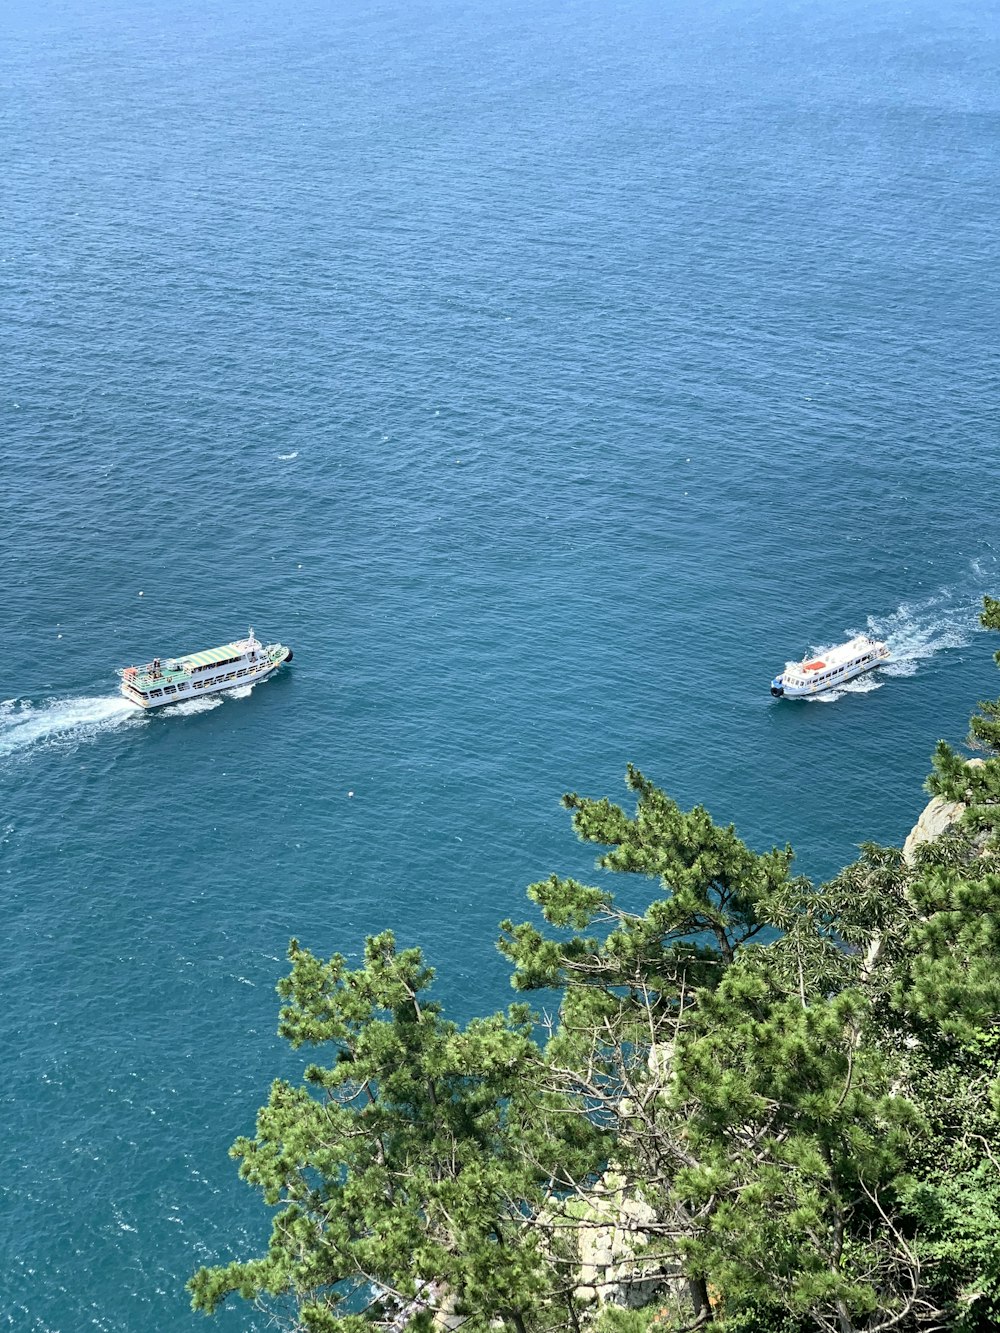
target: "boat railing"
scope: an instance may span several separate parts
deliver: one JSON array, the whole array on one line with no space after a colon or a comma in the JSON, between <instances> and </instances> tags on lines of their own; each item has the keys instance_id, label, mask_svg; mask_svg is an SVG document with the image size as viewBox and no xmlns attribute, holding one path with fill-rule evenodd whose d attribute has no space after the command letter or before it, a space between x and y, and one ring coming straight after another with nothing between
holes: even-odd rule
<instances>
[{"instance_id":1,"label":"boat railing","mask_svg":"<svg viewBox=\"0 0 1000 1333\"><path fill-rule=\"evenodd\" d=\"M117 674L125 684L144 689L154 688L161 683L174 683L183 677L193 680L195 672L206 672L238 662L241 658L233 658L230 662L214 664L208 663L201 667L193 667L180 660L171 658L165 659L156 658L146 663L118 669ZM243 663L249 674L271 664L286 650L281 643L262 644L254 638L251 630L250 638L237 646L243 649Z\"/></svg>"},{"instance_id":2,"label":"boat railing","mask_svg":"<svg viewBox=\"0 0 1000 1333\"><path fill-rule=\"evenodd\" d=\"M165 663L160 659L154 659L153 661L145 664L120 669L117 674L124 679L134 679L141 677L153 679L168 675L172 675L183 669L176 663L172 661Z\"/></svg>"},{"instance_id":3,"label":"boat railing","mask_svg":"<svg viewBox=\"0 0 1000 1333\"><path fill-rule=\"evenodd\" d=\"M143 688L154 687L161 683L176 683L179 677L194 679L194 671L178 663L157 661L138 666L133 666L120 669L116 673L124 683ZM256 661L248 659L244 669L249 673L263 669L268 664L258 658ZM282 650L282 645L274 644L263 647L263 655L269 660ZM211 663L195 670L208 671L212 669ZM201 683L196 679L195 684Z\"/></svg>"}]
</instances>

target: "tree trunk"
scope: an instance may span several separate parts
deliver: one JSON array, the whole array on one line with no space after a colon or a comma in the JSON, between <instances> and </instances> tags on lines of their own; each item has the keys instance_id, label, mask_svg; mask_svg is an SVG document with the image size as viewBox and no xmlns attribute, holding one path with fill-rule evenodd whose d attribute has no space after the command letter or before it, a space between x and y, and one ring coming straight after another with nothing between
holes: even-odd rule
<instances>
[{"instance_id":1,"label":"tree trunk","mask_svg":"<svg viewBox=\"0 0 1000 1333\"><path fill-rule=\"evenodd\" d=\"M567 1297L567 1308L572 1328L575 1333L580 1333L580 1325L575 1308L575 1304L572 1295Z\"/></svg>"},{"instance_id":2,"label":"tree trunk","mask_svg":"<svg viewBox=\"0 0 1000 1333\"><path fill-rule=\"evenodd\" d=\"M854 1324L842 1299L838 1299L835 1304L837 1312L838 1323L841 1333L855 1333Z\"/></svg>"},{"instance_id":3,"label":"tree trunk","mask_svg":"<svg viewBox=\"0 0 1000 1333\"><path fill-rule=\"evenodd\" d=\"M714 1317L708 1293L706 1279L701 1277L688 1279L688 1285L697 1325L714 1322Z\"/></svg>"}]
</instances>

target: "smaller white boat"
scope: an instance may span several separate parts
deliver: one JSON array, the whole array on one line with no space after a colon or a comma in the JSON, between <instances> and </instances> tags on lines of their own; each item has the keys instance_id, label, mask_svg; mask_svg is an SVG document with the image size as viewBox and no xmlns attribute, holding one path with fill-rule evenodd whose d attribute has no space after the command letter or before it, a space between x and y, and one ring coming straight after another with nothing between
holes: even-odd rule
<instances>
[{"instance_id":1,"label":"smaller white boat","mask_svg":"<svg viewBox=\"0 0 1000 1333\"><path fill-rule=\"evenodd\" d=\"M219 647L175 658L155 658L145 665L128 667L117 672L122 681L121 693L132 702L144 708L154 708L244 685L250 685L268 676L283 663L292 659L292 649L277 643L265 645L256 639L252 627L246 640L230 642Z\"/></svg>"},{"instance_id":2,"label":"smaller white boat","mask_svg":"<svg viewBox=\"0 0 1000 1333\"><path fill-rule=\"evenodd\" d=\"M819 657L788 664L784 670L771 681L770 692L774 697L795 698L808 697L837 687L865 672L884 664L891 656L888 644L865 635L859 635L847 642L830 648Z\"/></svg>"}]
</instances>

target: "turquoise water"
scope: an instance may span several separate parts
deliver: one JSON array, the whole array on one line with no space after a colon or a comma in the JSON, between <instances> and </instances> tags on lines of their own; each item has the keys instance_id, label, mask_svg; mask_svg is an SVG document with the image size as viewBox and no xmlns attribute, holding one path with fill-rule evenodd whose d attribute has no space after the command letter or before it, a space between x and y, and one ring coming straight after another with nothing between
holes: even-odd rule
<instances>
[{"instance_id":1,"label":"turquoise water","mask_svg":"<svg viewBox=\"0 0 1000 1333\"><path fill-rule=\"evenodd\" d=\"M976 603L1000 584L995 546L1000 16L975 4L621 0L300 4L10 0L0 21L0 273L4 635L0 675L0 834L5 931L0 1049L4 1145L0 1326L33 1332L197 1330L182 1284L196 1265L260 1247L268 1219L225 1155L279 1073L302 1068L277 1042L275 986L292 933L317 951L358 953L365 934L388 926L429 951L448 1007L460 1018L507 1002L507 969L492 947L499 918L529 915L524 886L550 871L589 871L557 800L565 789L617 796L629 760L686 803L702 800L757 847L792 840L805 873L832 874L864 837L899 842L915 818L934 740L961 737L974 700L1000 692ZM239 638L250 625L295 649L295 663L252 691L141 716L115 696L115 667ZM766 686L785 659L867 628L891 640L896 663L820 704L775 703ZM263 1327L238 1309L219 1328Z\"/></svg>"}]
</instances>

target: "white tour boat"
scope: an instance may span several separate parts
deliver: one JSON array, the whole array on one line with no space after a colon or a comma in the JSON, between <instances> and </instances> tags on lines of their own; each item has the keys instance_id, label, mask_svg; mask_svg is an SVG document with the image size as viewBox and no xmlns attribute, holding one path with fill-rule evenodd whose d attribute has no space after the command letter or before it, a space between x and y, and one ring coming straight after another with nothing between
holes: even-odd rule
<instances>
[{"instance_id":1,"label":"white tour boat","mask_svg":"<svg viewBox=\"0 0 1000 1333\"><path fill-rule=\"evenodd\" d=\"M293 654L290 648L277 643L265 645L256 640L252 627L246 639L177 658L155 658L145 665L127 667L117 673L122 678L121 692L126 698L144 708L154 708L253 683L270 675L284 662L291 661Z\"/></svg>"},{"instance_id":2,"label":"white tour boat","mask_svg":"<svg viewBox=\"0 0 1000 1333\"><path fill-rule=\"evenodd\" d=\"M891 655L887 644L865 635L859 635L849 641L824 651L821 657L787 665L784 671L771 680L770 692L774 697L797 698L808 697L841 685L853 678L885 663Z\"/></svg>"}]
</instances>

